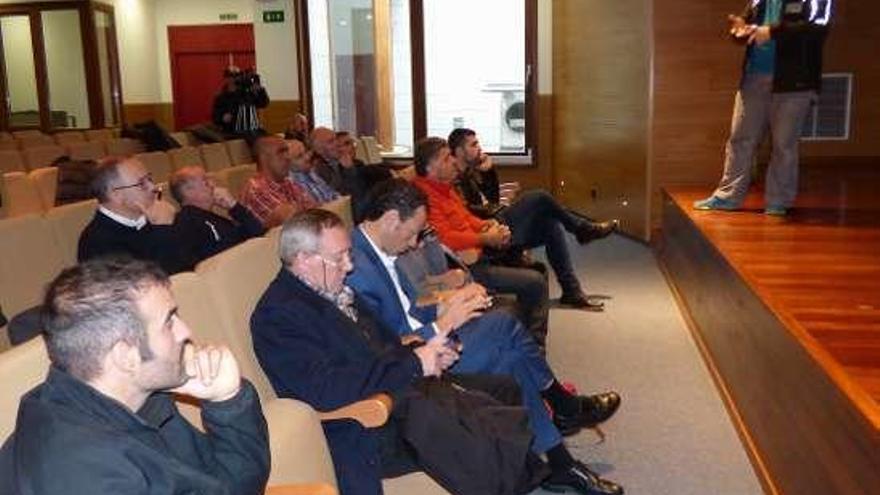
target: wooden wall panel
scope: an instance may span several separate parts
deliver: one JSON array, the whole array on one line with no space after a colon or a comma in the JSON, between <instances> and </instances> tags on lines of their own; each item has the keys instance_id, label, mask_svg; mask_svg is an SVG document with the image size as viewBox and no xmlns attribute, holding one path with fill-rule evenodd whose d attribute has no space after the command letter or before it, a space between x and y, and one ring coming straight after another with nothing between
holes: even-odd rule
<instances>
[{"instance_id":1,"label":"wooden wall panel","mask_svg":"<svg viewBox=\"0 0 880 495\"><path fill-rule=\"evenodd\" d=\"M299 100L271 100L268 106L260 111L262 127L269 133L276 133L284 131L292 117L297 113L301 111L301 105Z\"/></svg>"},{"instance_id":2,"label":"wooden wall panel","mask_svg":"<svg viewBox=\"0 0 880 495\"><path fill-rule=\"evenodd\" d=\"M174 131L174 116L173 103L131 103L123 105L123 110L124 122L129 125L147 121L154 120L161 126L169 131Z\"/></svg>"},{"instance_id":3,"label":"wooden wall panel","mask_svg":"<svg viewBox=\"0 0 880 495\"><path fill-rule=\"evenodd\" d=\"M553 5L553 176L558 185L557 196L568 206L599 218L619 218L624 231L639 237L647 238L646 207L650 72L650 0L556 0Z\"/></svg>"}]
</instances>

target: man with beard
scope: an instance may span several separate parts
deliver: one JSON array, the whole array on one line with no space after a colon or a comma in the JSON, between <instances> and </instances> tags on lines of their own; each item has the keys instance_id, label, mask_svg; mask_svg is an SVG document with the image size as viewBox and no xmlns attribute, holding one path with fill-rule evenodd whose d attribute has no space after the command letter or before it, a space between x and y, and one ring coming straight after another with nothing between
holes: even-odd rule
<instances>
[{"instance_id":1,"label":"man with beard","mask_svg":"<svg viewBox=\"0 0 880 495\"><path fill-rule=\"evenodd\" d=\"M262 494L269 475L268 431L254 387L241 378L235 358L225 346L197 346L190 342L190 330L178 315L167 276L153 263L119 258L101 258L65 270L49 285L44 306L46 344L51 365L46 380L21 399L16 429L0 451L0 493L48 493L131 494L166 493ZM188 395L202 402L202 419L207 433L202 433L186 421L177 410L170 392Z\"/></svg>"}]
</instances>

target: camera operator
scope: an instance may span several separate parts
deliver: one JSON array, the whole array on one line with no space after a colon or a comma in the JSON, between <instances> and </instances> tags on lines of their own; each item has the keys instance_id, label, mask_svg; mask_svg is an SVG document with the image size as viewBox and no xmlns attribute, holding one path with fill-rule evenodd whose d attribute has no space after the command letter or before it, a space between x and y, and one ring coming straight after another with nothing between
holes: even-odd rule
<instances>
[{"instance_id":1,"label":"camera operator","mask_svg":"<svg viewBox=\"0 0 880 495\"><path fill-rule=\"evenodd\" d=\"M224 72L224 88L214 99L212 114L212 122L221 128L227 134L239 136L257 135L263 132L260 123L257 109L266 107L270 101L265 89L260 83L260 77L252 68L244 71L235 66L229 66Z\"/></svg>"}]
</instances>

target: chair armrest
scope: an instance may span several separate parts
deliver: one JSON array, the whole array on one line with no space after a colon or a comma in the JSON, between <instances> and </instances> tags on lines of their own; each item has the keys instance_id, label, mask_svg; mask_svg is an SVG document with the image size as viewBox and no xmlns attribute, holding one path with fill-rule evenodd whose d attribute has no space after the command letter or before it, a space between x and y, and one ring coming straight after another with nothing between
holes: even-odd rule
<instances>
[{"instance_id":1,"label":"chair armrest","mask_svg":"<svg viewBox=\"0 0 880 495\"><path fill-rule=\"evenodd\" d=\"M331 411L323 412L318 412L319 420L326 421L344 419L353 419L359 422L363 426L367 428L375 428L383 425L387 422L393 403L391 397L386 394L377 394L368 398Z\"/></svg>"},{"instance_id":2,"label":"chair armrest","mask_svg":"<svg viewBox=\"0 0 880 495\"><path fill-rule=\"evenodd\" d=\"M265 495L338 495L337 490L330 485L323 483L304 483L302 484L289 484L270 486L265 490Z\"/></svg>"}]
</instances>

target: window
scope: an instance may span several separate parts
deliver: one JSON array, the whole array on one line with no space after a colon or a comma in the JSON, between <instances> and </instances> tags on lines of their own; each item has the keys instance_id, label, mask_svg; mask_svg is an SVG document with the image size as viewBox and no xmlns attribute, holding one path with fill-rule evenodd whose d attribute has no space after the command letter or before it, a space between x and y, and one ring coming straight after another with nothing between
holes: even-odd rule
<instances>
[{"instance_id":1,"label":"window","mask_svg":"<svg viewBox=\"0 0 880 495\"><path fill-rule=\"evenodd\" d=\"M530 80L536 56L536 0L310 0L298 5L299 29L307 33L300 36L301 74L307 75L303 81L304 107L310 111L315 125L350 131L362 136L375 136L385 157L411 157L414 142L428 135L446 137L454 127L468 127L477 131L485 150L499 154L530 156L534 84Z\"/></svg>"},{"instance_id":2,"label":"window","mask_svg":"<svg viewBox=\"0 0 880 495\"><path fill-rule=\"evenodd\" d=\"M47 131L64 129L111 126L120 125L121 101L119 88L118 65L112 7L103 4L88 2L77 4L69 2L48 3L43 2L0 5L0 39L2 46L0 65L0 129L38 128Z\"/></svg>"}]
</instances>

